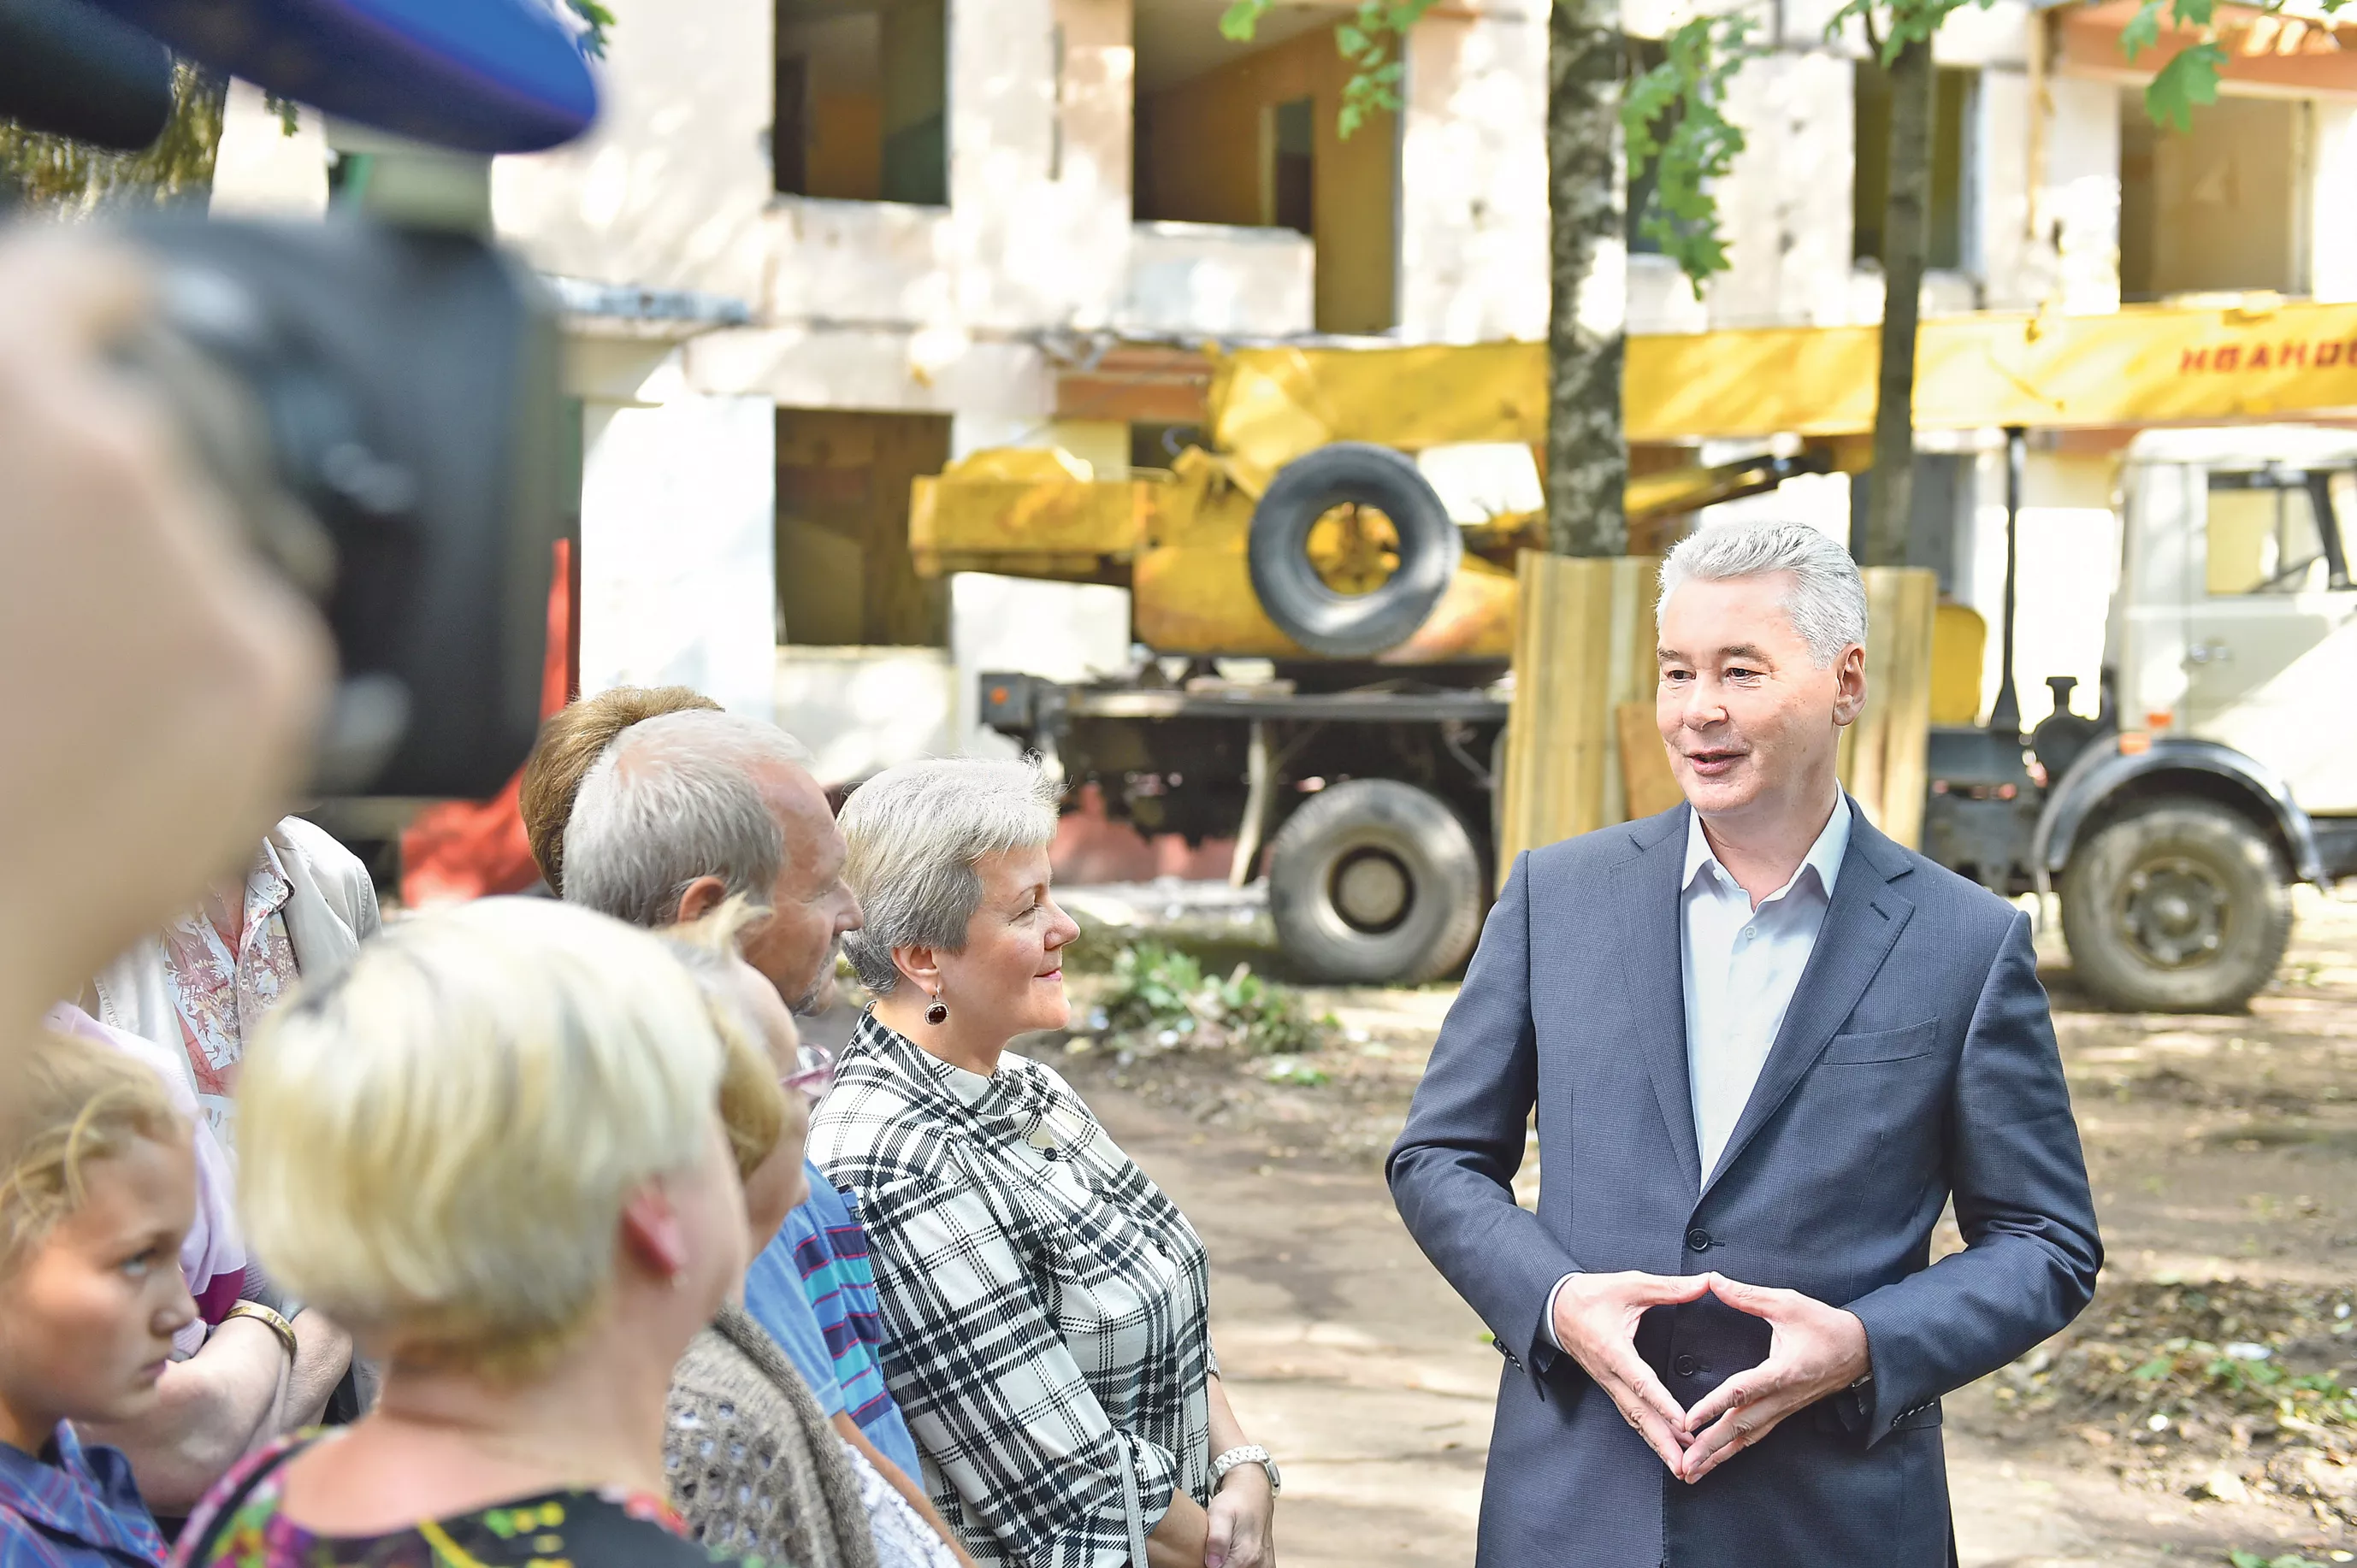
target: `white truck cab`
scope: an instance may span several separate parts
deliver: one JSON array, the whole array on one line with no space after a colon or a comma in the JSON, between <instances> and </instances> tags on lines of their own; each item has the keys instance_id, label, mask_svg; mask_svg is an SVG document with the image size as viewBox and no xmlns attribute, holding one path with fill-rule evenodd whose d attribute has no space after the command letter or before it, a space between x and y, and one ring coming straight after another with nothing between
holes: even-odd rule
<instances>
[{"instance_id":1,"label":"white truck cab","mask_svg":"<svg viewBox=\"0 0 2357 1568\"><path fill-rule=\"evenodd\" d=\"M2357 697L2357 589L2351 581L2341 521L2357 514L2357 432L2299 425L2146 431L2131 445L2122 478L2124 560L2107 626L2104 716L2059 746L2031 744L2047 775L2029 860L2039 886L2060 886L2064 929L2076 972L2097 992L2122 1006L2201 1011L2239 1006L2274 974L2290 931L2289 884L2357 871L2357 728L2348 719Z\"/></svg>"}]
</instances>

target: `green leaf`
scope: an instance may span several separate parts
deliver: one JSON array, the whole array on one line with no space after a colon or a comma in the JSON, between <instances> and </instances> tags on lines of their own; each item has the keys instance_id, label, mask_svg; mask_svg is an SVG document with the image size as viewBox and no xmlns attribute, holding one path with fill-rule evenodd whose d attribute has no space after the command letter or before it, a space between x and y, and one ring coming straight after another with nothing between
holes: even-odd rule
<instances>
[{"instance_id":1,"label":"green leaf","mask_svg":"<svg viewBox=\"0 0 2357 1568\"><path fill-rule=\"evenodd\" d=\"M2156 125L2172 125L2179 132L2190 132L2192 107L2214 102L2218 95L2220 74L2228 56L2216 43L2201 43L2184 50L2163 65L2145 91L2147 113Z\"/></svg>"},{"instance_id":2,"label":"green leaf","mask_svg":"<svg viewBox=\"0 0 2357 1568\"><path fill-rule=\"evenodd\" d=\"M2158 41L2161 0L2145 0L2143 5L2122 30L2120 40L2124 55L2131 63L2146 48L2154 47Z\"/></svg>"},{"instance_id":3,"label":"green leaf","mask_svg":"<svg viewBox=\"0 0 2357 1568\"><path fill-rule=\"evenodd\" d=\"M1221 34L1231 41L1248 42L1254 40L1259 20L1273 7L1274 0L1232 0L1222 13L1218 25Z\"/></svg>"},{"instance_id":4,"label":"green leaf","mask_svg":"<svg viewBox=\"0 0 2357 1568\"><path fill-rule=\"evenodd\" d=\"M598 0L566 0L566 4L588 26L582 38L583 50L591 58L605 59L608 31L617 24L615 14Z\"/></svg>"},{"instance_id":5,"label":"green leaf","mask_svg":"<svg viewBox=\"0 0 2357 1568\"><path fill-rule=\"evenodd\" d=\"M1352 23L1345 22L1337 25L1336 38L1340 52L1347 57L1355 59L1369 48L1370 39L1366 32Z\"/></svg>"},{"instance_id":6,"label":"green leaf","mask_svg":"<svg viewBox=\"0 0 2357 1568\"><path fill-rule=\"evenodd\" d=\"M1739 15L1695 18L1665 38L1664 60L1630 83L1623 95L1621 113L1631 167L1656 165L1654 204L1639 216L1639 231L1656 241L1697 287L1712 274L1727 269L1727 259L1710 182L1727 174L1746 145L1743 132L1724 114L1727 88L1737 71L1762 51L1750 45L1750 24Z\"/></svg>"},{"instance_id":7,"label":"green leaf","mask_svg":"<svg viewBox=\"0 0 2357 1568\"><path fill-rule=\"evenodd\" d=\"M2175 1363L2173 1358L2157 1357L2133 1369L2130 1376L2139 1381L2153 1381L2167 1376L2174 1369Z\"/></svg>"}]
</instances>

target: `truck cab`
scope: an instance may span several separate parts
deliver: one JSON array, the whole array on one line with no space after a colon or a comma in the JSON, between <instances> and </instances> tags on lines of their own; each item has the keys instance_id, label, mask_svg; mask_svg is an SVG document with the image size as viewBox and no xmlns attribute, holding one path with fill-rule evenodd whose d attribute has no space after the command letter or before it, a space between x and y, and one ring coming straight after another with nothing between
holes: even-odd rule
<instances>
[{"instance_id":1,"label":"truck cab","mask_svg":"<svg viewBox=\"0 0 2357 1568\"><path fill-rule=\"evenodd\" d=\"M2357 501L2357 432L2290 426L2145 431L2131 443L2122 472L2123 555L2105 633L2105 693L2093 721L2059 710L2030 739L2035 808L2029 851L2013 863L2040 891L2057 887L2074 970L2092 989L2118 1006L2179 1011L2237 1008L2272 976L2290 936L2292 882L2329 883L2357 867L2357 731L2345 719L2357 687L2357 587L2351 584L2341 523ZM1942 736L1933 737L1934 800L1941 792Z\"/></svg>"}]
</instances>

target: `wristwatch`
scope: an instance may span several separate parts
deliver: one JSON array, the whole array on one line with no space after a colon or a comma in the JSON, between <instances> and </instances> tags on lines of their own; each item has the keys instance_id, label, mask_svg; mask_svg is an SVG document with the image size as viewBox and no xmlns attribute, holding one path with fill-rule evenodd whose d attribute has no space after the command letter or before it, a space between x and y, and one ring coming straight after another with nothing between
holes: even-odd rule
<instances>
[{"instance_id":1,"label":"wristwatch","mask_svg":"<svg viewBox=\"0 0 2357 1568\"><path fill-rule=\"evenodd\" d=\"M1211 1465L1211 1476L1215 1491L1230 1472L1242 1465L1257 1464L1266 1473L1273 1497L1282 1491L1281 1473L1265 1447L1258 1444L1245 1444L1232 1448L1214 1457Z\"/></svg>"}]
</instances>

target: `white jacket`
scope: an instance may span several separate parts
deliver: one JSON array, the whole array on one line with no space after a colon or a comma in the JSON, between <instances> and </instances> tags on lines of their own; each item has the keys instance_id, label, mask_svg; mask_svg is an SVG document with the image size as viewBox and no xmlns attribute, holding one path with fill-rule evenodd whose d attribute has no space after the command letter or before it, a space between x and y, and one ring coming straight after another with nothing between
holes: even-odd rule
<instances>
[{"instance_id":1,"label":"white jacket","mask_svg":"<svg viewBox=\"0 0 2357 1568\"><path fill-rule=\"evenodd\" d=\"M362 940L378 932L382 920L373 885L365 866L325 831L299 817L284 817L268 834L291 889L282 915L298 971L307 981L317 981L343 968ZM183 1039L160 937L139 942L93 977L94 1014L107 1026L168 1046L185 1061Z\"/></svg>"}]
</instances>

